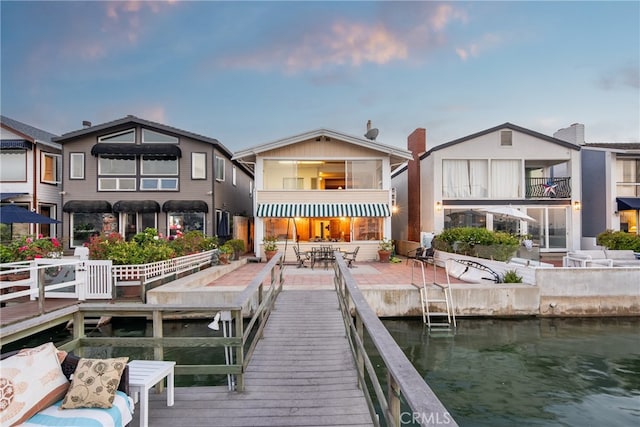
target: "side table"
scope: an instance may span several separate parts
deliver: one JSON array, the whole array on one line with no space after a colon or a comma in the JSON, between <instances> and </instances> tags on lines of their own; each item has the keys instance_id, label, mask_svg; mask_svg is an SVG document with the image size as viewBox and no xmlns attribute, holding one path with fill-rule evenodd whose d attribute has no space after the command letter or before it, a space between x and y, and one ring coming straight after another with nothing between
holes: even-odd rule
<instances>
[{"instance_id":1,"label":"side table","mask_svg":"<svg viewBox=\"0 0 640 427\"><path fill-rule=\"evenodd\" d=\"M137 401L138 395L140 402L140 427L148 427L148 394L150 389L166 377L167 379L167 406L173 406L174 402L174 369L176 362L171 361L133 360L128 363L129 369L129 387L134 396L134 401Z\"/></svg>"}]
</instances>

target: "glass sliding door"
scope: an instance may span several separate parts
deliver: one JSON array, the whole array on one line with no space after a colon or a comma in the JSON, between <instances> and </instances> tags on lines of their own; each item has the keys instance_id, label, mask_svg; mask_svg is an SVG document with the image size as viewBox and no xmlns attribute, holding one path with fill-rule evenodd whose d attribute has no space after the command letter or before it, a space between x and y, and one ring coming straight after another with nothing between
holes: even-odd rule
<instances>
[{"instance_id":1,"label":"glass sliding door","mask_svg":"<svg viewBox=\"0 0 640 427\"><path fill-rule=\"evenodd\" d=\"M536 219L536 222L529 223L528 228L534 242L539 245L541 250L552 251L567 249L567 207L546 207L544 208L528 208L526 213Z\"/></svg>"}]
</instances>

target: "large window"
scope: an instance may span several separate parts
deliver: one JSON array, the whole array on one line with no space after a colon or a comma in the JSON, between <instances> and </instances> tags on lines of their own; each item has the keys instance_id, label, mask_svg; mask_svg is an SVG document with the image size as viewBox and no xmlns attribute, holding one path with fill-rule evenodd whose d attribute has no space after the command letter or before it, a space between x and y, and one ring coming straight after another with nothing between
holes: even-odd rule
<instances>
[{"instance_id":1,"label":"large window","mask_svg":"<svg viewBox=\"0 0 640 427\"><path fill-rule=\"evenodd\" d=\"M196 230L205 233L205 212L170 212L167 214L169 223L169 236L179 236L186 232Z\"/></svg>"},{"instance_id":2,"label":"large window","mask_svg":"<svg viewBox=\"0 0 640 427\"><path fill-rule=\"evenodd\" d=\"M70 247L77 247L89 242L91 237L99 235L102 233L107 234L118 232L118 217L110 213L85 213L77 212L70 214L71 224L70 222L71 232L71 236Z\"/></svg>"},{"instance_id":3,"label":"large window","mask_svg":"<svg viewBox=\"0 0 640 427\"><path fill-rule=\"evenodd\" d=\"M443 160L443 197L448 198L486 198L488 195L488 164L487 160Z\"/></svg>"},{"instance_id":4,"label":"large window","mask_svg":"<svg viewBox=\"0 0 640 427\"><path fill-rule=\"evenodd\" d=\"M521 160L491 160L491 190L490 197L495 198L517 198L522 197L521 184L522 179L521 174Z\"/></svg>"},{"instance_id":5,"label":"large window","mask_svg":"<svg viewBox=\"0 0 640 427\"><path fill-rule=\"evenodd\" d=\"M60 163L61 156L49 153L41 152L41 182L45 183L54 184L60 183L61 181L59 174L61 170Z\"/></svg>"},{"instance_id":6,"label":"large window","mask_svg":"<svg viewBox=\"0 0 640 427\"><path fill-rule=\"evenodd\" d=\"M314 218L264 218L264 236L274 236L279 240L288 240L307 242L349 242L357 240L381 240L383 233L383 218L373 217L358 217L354 218L338 217Z\"/></svg>"},{"instance_id":7,"label":"large window","mask_svg":"<svg viewBox=\"0 0 640 427\"><path fill-rule=\"evenodd\" d=\"M178 159L174 157L160 156L155 156L143 155L141 158L141 175L162 175L167 176L178 175Z\"/></svg>"},{"instance_id":8,"label":"large window","mask_svg":"<svg viewBox=\"0 0 640 427\"><path fill-rule=\"evenodd\" d=\"M84 153L71 153L69 158L70 162L70 179L84 179L85 168L84 161Z\"/></svg>"},{"instance_id":9,"label":"large window","mask_svg":"<svg viewBox=\"0 0 640 427\"><path fill-rule=\"evenodd\" d=\"M26 150L0 150L0 181L26 181Z\"/></svg>"},{"instance_id":10,"label":"large window","mask_svg":"<svg viewBox=\"0 0 640 427\"><path fill-rule=\"evenodd\" d=\"M178 138L168 135L160 133L147 129L142 129L142 143L167 143L178 144L179 142Z\"/></svg>"},{"instance_id":11,"label":"large window","mask_svg":"<svg viewBox=\"0 0 640 427\"><path fill-rule=\"evenodd\" d=\"M467 227L486 228L486 214L484 213L468 209L444 209L444 216L445 220L444 227L446 229L462 227Z\"/></svg>"},{"instance_id":12,"label":"large window","mask_svg":"<svg viewBox=\"0 0 640 427\"><path fill-rule=\"evenodd\" d=\"M636 159L618 159L616 165L617 196L622 197L636 197L640 196L640 160Z\"/></svg>"},{"instance_id":13,"label":"large window","mask_svg":"<svg viewBox=\"0 0 640 427\"><path fill-rule=\"evenodd\" d=\"M285 189L322 190L369 189L382 189L382 160L368 160L328 161L322 160L265 160L263 164L264 189L281 190Z\"/></svg>"},{"instance_id":14,"label":"large window","mask_svg":"<svg viewBox=\"0 0 640 427\"><path fill-rule=\"evenodd\" d=\"M126 156L121 156L116 157L106 156L99 156L98 167L98 175L136 175L136 160L135 156Z\"/></svg>"},{"instance_id":15,"label":"large window","mask_svg":"<svg viewBox=\"0 0 640 427\"><path fill-rule=\"evenodd\" d=\"M142 178L140 181L140 191L178 191L178 178Z\"/></svg>"}]
</instances>

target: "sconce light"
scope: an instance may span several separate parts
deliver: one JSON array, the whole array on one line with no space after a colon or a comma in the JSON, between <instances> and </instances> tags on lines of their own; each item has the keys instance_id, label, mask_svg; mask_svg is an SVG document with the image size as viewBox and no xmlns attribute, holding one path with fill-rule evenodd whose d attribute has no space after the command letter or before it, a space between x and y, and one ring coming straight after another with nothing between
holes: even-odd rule
<instances>
[{"instance_id":1,"label":"sconce light","mask_svg":"<svg viewBox=\"0 0 640 427\"><path fill-rule=\"evenodd\" d=\"M210 195L214 194L213 193L213 191L209 191L205 194Z\"/></svg>"},{"instance_id":2,"label":"sconce light","mask_svg":"<svg viewBox=\"0 0 640 427\"><path fill-rule=\"evenodd\" d=\"M396 206L398 205L394 205L393 207L392 205L392 214L397 214L399 210L400 209Z\"/></svg>"},{"instance_id":3,"label":"sconce light","mask_svg":"<svg viewBox=\"0 0 640 427\"><path fill-rule=\"evenodd\" d=\"M61 191L57 194L61 195L65 195L66 193L66 191Z\"/></svg>"},{"instance_id":4,"label":"sconce light","mask_svg":"<svg viewBox=\"0 0 640 427\"><path fill-rule=\"evenodd\" d=\"M578 211L581 210L581 202L576 200L573 204L574 210Z\"/></svg>"},{"instance_id":5,"label":"sconce light","mask_svg":"<svg viewBox=\"0 0 640 427\"><path fill-rule=\"evenodd\" d=\"M441 201L437 201L435 205L436 211L441 211L442 209L442 203Z\"/></svg>"}]
</instances>

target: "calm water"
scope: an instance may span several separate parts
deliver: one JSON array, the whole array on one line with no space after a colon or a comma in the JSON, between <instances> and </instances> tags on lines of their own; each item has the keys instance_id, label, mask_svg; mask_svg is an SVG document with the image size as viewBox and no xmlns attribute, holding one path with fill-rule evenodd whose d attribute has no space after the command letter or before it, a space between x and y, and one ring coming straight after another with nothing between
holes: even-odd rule
<instances>
[{"instance_id":1,"label":"calm water","mask_svg":"<svg viewBox=\"0 0 640 427\"><path fill-rule=\"evenodd\" d=\"M420 321L384 320L385 325L410 359L459 424L467 426L640 426L640 318L628 319L567 319L493 320L465 319L460 320L454 336L430 336Z\"/></svg>"},{"instance_id":2,"label":"calm water","mask_svg":"<svg viewBox=\"0 0 640 427\"><path fill-rule=\"evenodd\" d=\"M640 426L640 318L621 319L534 319L500 320L460 319L455 334L441 336L429 335L420 320L383 320L385 325L417 369L461 426ZM183 364L224 363L223 350L207 349L170 349L165 349L165 358ZM144 322L115 320L113 324L100 329L99 334L125 336L152 336L151 323ZM164 336L203 336L216 333L207 328L208 321L165 322ZM147 349L102 347L91 349L90 357L111 357L126 355L132 358L153 358L153 350ZM226 385L226 376L178 376L176 385ZM52 338L55 342L65 341L63 334ZM381 363L372 357L375 366Z\"/></svg>"}]
</instances>

